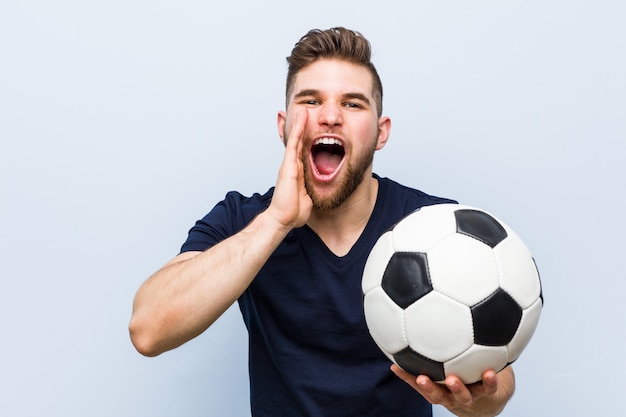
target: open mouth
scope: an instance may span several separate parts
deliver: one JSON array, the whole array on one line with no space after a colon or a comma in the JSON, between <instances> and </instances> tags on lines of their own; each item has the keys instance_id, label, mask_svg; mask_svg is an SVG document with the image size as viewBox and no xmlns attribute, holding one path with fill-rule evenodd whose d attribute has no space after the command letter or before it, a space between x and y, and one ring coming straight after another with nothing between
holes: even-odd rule
<instances>
[{"instance_id":1,"label":"open mouth","mask_svg":"<svg viewBox=\"0 0 626 417\"><path fill-rule=\"evenodd\" d=\"M315 168L315 172L318 179L326 180L330 180L338 170L345 156L345 150L343 144L339 139L327 137L323 137L316 140L313 144L311 151L312 164Z\"/></svg>"}]
</instances>

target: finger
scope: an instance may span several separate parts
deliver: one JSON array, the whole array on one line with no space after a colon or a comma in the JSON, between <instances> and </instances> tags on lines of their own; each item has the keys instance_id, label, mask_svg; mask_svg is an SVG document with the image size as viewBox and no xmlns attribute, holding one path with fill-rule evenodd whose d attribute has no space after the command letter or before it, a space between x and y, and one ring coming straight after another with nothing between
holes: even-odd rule
<instances>
[{"instance_id":1,"label":"finger","mask_svg":"<svg viewBox=\"0 0 626 417\"><path fill-rule=\"evenodd\" d=\"M303 139L307 116L306 110L302 109L296 109L288 114L288 119L285 126L285 134L287 135L285 138L285 161L292 167L298 167L299 171L301 169L303 153Z\"/></svg>"},{"instance_id":2,"label":"finger","mask_svg":"<svg viewBox=\"0 0 626 417\"><path fill-rule=\"evenodd\" d=\"M406 372L398 366L394 364L392 364L390 369L391 369L393 373L405 382L411 386L415 389L418 390L418 388L415 376Z\"/></svg>"},{"instance_id":3,"label":"finger","mask_svg":"<svg viewBox=\"0 0 626 417\"><path fill-rule=\"evenodd\" d=\"M308 114L305 109L298 109L290 113L289 113L286 127L288 131L287 142L287 147L291 147L291 149L296 151L301 150L302 146L302 141L306 123Z\"/></svg>"},{"instance_id":4,"label":"finger","mask_svg":"<svg viewBox=\"0 0 626 417\"><path fill-rule=\"evenodd\" d=\"M491 370L488 370L483 373L482 378L482 387L484 395L491 395L496 393L498 389L498 384L497 375L495 371Z\"/></svg>"},{"instance_id":5,"label":"finger","mask_svg":"<svg viewBox=\"0 0 626 417\"><path fill-rule=\"evenodd\" d=\"M417 391L428 401L432 404L441 404L445 402L448 393L445 391L443 387L435 383L428 377L424 375L415 376L405 371L393 363L391 370L401 379Z\"/></svg>"},{"instance_id":6,"label":"finger","mask_svg":"<svg viewBox=\"0 0 626 417\"><path fill-rule=\"evenodd\" d=\"M457 376L452 375L445 378L445 384L455 401L460 404L464 405L468 405L472 403L473 399L472 393L464 383Z\"/></svg>"},{"instance_id":7,"label":"finger","mask_svg":"<svg viewBox=\"0 0 626 417\"><path fill-rule=\"evenodd\" d=\"M446 404L449 400L448 398L450 394L443 385L437 384L428 377L424 375L419 375L416 380L417 391L432 404Z\"/></svg>"},{"instance_id":8,"label":"finger","mask_svg":"<svg viewBox=\"0 0 626 417\"><path fill-rule=\"evenodd\" d=\"M444 396L440 386L439 388L431 379L424 375L415 376L405 371L397 365L393 364L390 369L401 379L417 391L428 401L433 404L437 404L444 400Z\"/></svg>"}]
</instances>

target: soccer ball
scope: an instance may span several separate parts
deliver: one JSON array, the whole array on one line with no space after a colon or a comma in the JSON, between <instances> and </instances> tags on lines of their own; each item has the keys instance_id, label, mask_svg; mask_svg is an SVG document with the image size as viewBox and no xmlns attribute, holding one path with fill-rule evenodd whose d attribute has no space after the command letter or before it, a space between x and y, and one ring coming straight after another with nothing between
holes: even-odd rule
<instances>
[{"instance_id":1,"label":"soccer ball","mask_svg":"<svg viewBox=\"0 0 626 417\"><path fill-rule=\"evenodd\" d=\"M408 215L380 237L368 257L362 279L366 323L373 339L387 357L406 371L414 375L425 374L438 383L453 373L467 384L481 380L482 373L489 368L498 372L517 359L530 340L537 325L543 304L541 285L537 267L526 245L508 226L483 210L458 204L440 204L424 207Z\"/></svg>"}]
</instances>

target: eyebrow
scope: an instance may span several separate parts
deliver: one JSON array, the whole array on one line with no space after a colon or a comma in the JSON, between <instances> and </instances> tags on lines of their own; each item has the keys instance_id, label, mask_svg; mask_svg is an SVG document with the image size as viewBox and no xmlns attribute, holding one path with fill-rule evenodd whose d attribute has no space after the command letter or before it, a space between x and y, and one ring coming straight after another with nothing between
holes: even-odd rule
<instances>
[{"instance_id":1,"label":"eyebrow","mask_svg":"<svg viewBox=\"0 0 626 417\"><path fill-rule=\"evenodd\" d=\"M369 105L371 101L364 94L356 92L349 92L351 93L346 93L342 95L342 99L356 99L364 102ZM319 89L305 89L300 91L294 95L294 99L311 96L315 96L319 95Z\"/></svg>"},{"instance_id":2,"label":"eyebrow","mask_svg":"<svg viewBox=\"0 0 626 417\"><path fill-rule=\"evenodd\" d=\"M342 97L349 99L356 99L364 102L369 105L370 104L370 100L363 94L359 93L347 93Z\"/></svg>"},{"instance_id":3,"label":"eyebrow","mask_svg":"<svg viewBox=\"0 0 626 417\"><path fill-rule=\"evenodd\" d=\"M310 96L314 96L318 95L319 91L320 90L314 89L306 89L300 91L294 95L294 98L298 98Z\"/></svg>"}]
</instances>

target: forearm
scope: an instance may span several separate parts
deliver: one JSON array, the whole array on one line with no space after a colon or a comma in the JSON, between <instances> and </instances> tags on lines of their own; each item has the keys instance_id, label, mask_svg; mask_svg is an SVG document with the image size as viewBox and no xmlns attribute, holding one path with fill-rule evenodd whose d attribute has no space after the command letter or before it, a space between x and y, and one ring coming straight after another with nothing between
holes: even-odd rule
<instances>
[{"instance_id":1,"label":"forearm","mask_svg":"<svg viewBox=\"0 0 626 417\"><path fill-rule=\"evenodd\" d=\"M144 283L137 293L134 301L130 329L131 339L138 351L147 356L154 356L179 346L203 332L244 292L265 262L289 230L277 226L273 220L262 213L256 218L242 231L204 252L195 254L182 254L157 272Z\"/></svg>"},{"instance_id":2,"label":"forearm","mask_svg":"<svg viewBox=\"0 0 626 417\"><path fill-rule=\"evenodd\" d=\"M497 392L493 395L478 398L468 407L460 407L449 410L455 415L461 417L491 417L496 416L501 413L513 394L515 389L515 380L512 367L508 366L497 374L498 382L498 387Z\"/></svg>"}]
</instances>

